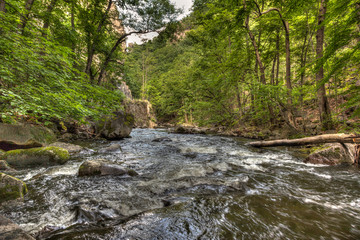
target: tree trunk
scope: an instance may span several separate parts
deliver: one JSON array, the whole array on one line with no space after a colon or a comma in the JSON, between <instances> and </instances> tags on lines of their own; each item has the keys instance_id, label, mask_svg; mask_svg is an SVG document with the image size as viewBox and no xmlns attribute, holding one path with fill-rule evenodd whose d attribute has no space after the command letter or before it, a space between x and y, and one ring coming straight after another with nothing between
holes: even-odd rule
<instances>
[{"instance_id":1,"label":"tree trunk","mask_svg":"<svg viewBox=\"0 0 360 240\"><path fill-rule=\"evenodd\" d=\"M0 11L5 12L6 12L6 5L5 0L0 0Z\"/></svg>"},{"instance_id":2,"label":"tree trunk","mask_svg":"<svg viewBox=\"0 0 360 240\"><path fill-rule=\"evenodd\" d=\"M91 68L95 52L96 44L98 36L100 33L107 17L110 10L111 6L113 2L112 0L109 0L107 8L103 15L103 16L99 24L97 29L96 34L92 42L92 44L90 40L90 45L88 48L88 53L87 64L85 69L85 73L89 75L91 80L94 78L91 73Z\"/></svg>"},{"instance_id":3,"label":"tree trunk","mask_svg":"<svg viewBox=\"0 0 360 240\"><path fill-rule=\"evenodd\" d=\"M57 0L51 0L50 4L47 8L43 27L44 30L48 29L50 24L50 15L54 8L57 2ZM41 34L44 36L46 35L45 31Z\"/></svg>"},{"instance_id":4,"label":"tree trunk","mask_svg":"<svg viewBox=\"0 0 360 240\"><path fill-rule=\"evenodd\" d=\"M279 77L280 61L280 34L277 30L277 38L276 47L277 53L276 57L277 59L277 65L276 67L277 71L276 69L275 81L276 87L279 83Z\"/></svg>"},{"instance_id":5,"label":"tree trunk","mask_svg":"<svg viewBox=\"0 0 360 240\"><path fill-rule=\"evenodd\" d=\"M319 111L320 119L323 129L327 130L332 128L332 124L330 107L326 96L325 85L322 81L324 76L323 64L321 62L321 66L316 74L316 80L318 87L318 97ZM324 24L326 9L327 0L321 0L321 3L319 11L318 20L318 29L316 35L316 41L317 39L316 48L316 58L319 62L323 56L324 34L325 27Z\"/></svg>"},{"instance_id":6,"label":"tree trunk","mask_svg":"<svg viewBox=\"0 0 360 240\"><path fill-rule=\"evenodd\" d=\"M248 34L250 38L254 48L256 57L256 60L260 70L260 82L264 84L266 84L265 71L265 69L261 60L261 58L259 50L254 36L250 29L249 24L248 26L249 18L248 16L246 22L246 27L248 31Z\"/></svg>"},{"instance_id":7,"label":"tree trunk","mask_svg":"<svg viewBox=\"0 0 360 240\"><path fill-rule=\"evenodd\" d=\"M30 12L35 0L27 0L25 4L25 9L26 11L24 15L21 15L21 19L20 17L21 22L18 26L19 30L20 28L23 34L25 28L28 21L29 16Z\"/></svg>"},{"instance_id":8,"label":"tree trunk","mask_svg":"<svg viewBox=\"0 0 360 240\"><path fill-rule=\"evenodd\" d=\"M285 146L300 146L314 144L335 143L352 143L356 140L360 140L360 136L358 135L346 134L325 134L323 135L309 137L298 139L285 139L269 141L261 141L253 142L249 143L250 146L257 147L264 147Z\"/></svg>"},{"instance_id":9,"label":"tree trunk","mask_svg":"<svg viewBox=\"0 0 360 240\"><path fill-rule=\"evenodd\" d=\"M111 50L106 57L103 64L102 64L99 75L98 79L98 83L96 84L100 85L103 77L105 73L105 71L107 67L110 62L112 55L120 44L124 41L125 41L126 37L133 33L128 33L130 34L125 34L120 37L115 44ZM136 33L140 33L142 32L138 32Z\"/></svg>"}]
</instances>

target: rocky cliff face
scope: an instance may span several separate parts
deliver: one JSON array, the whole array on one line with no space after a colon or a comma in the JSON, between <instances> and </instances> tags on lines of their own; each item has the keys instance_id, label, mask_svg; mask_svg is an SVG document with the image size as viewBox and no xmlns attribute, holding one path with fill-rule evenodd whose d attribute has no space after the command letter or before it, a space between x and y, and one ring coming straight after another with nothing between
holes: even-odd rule
<instances>
[{"instance_id":1,"label":"rocky cliff face","mask_svg":"<svg viewBox=\"0 0 360 240\"><path fill-rule=\"evenodd\" d=\"M157 126L156 124L156 120L155 115L153 112L152 107L150 102L146 100L135 100L127 99L124 101L125 111L128 113L132 114L134 117L135 122L134 125L135 127L144 128L153 128Z\"/></svg>"}]
</instances>

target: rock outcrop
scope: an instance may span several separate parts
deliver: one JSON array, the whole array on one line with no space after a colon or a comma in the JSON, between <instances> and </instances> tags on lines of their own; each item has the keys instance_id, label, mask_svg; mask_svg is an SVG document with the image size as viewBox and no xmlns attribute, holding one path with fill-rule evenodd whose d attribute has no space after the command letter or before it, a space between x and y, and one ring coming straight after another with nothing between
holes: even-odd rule
<instances>
[{"instance_id":1,"label":"rock outcrop","mask_svg":"<svg viewBox=\"0 0 360 240\"><path fill-rule=\"evenodd\" d=\"M2 157L10 166L18 168L34 167L41 166L48 166L62 164L66 163L69 159L69 155L68 151L62 148L52 146L50 147L37 148L27 149L21 149L9 151L5 153Z\"/></svg>"},{"instance_id":2,"label":"rock outcrop","mask_svg":"<svg viewBox=\"0 0 360 240\"><path fill-rule=\"evenodd\" d=\"M106 116L101 119L96 125L97 134L109 140L119 140L124 138L129 137L130 134L134 125L134 117L132 114L121 112L123 111L117 111L119 112L114 112L113 115Z\"/></svg>"},{"instance_id":3,"label":"rock outcrop","mask_svg":"<svg viewBox=\"0 0 360 240\"><path fill-rule=\"evenodd\" d=\"M22 201L24 197L24 196L27 192L27 188L25 183L22 181L16 178L6 174L2 173L0 173L0 205L4 203L5 202L13 200L18 200Z\"/></svg>"},{"instance_id":4,"label":"rock outcrop","mask_svg":"<svg viewBox=\"0 0 360 240\"><path fill-rule=\"evenodd\" d=\"M102 159L99 159L95 160L88 160L80 165L78 175L81 176L87 176L108 175L113 175L117 176L122 175L126 175L134 176L138 175L134 170L123 168L120 166L107 161Z\"/></svg>"},{"instance_id":5,"label":"rock outcrop","mask_svg":"<svg viewBox=\"0 0 360 240\"><path fill-rule=\"evenodd\" d=\"M156 120L155 115L153 112L152 107L150 102L146 100L133 100L127 99L124 101L125 111L128 113L132 114L134 117L134 125L135 127L144 128L153 128L157 126L156 124Z\"/></svg>"},{"instance_id":6,"label":"rock outcrop","mask_svg":"<svg viewBox=\"0 0 360 240\"><path fill-rule=\"evenodd\" d=\"M354 148L354 144L353 144L328 143L330 144L326 144L322 147L317 149L307 157L304 161L305 163L320 164L332 165L336 165L344 163L352 164L353 162L355 149Z\"/></svg>"},{"instance_id":7,"label":"rock outcrop","mask_svg":"<svg viewBox=\"0 0 360 240\"><path fill-rule=\"evenodd\" d=\"M56 137L54 133L50 130L46 128L27 124L19 125L13 125L0 123L0 149L6 150L23 149L38 147L42 147L51 143L55 141Z\"/></svg>"},{"instance_id":8,"label":"rock outcrop","mask_svg":"<svg viewBox=\"0 0 360 240\"><path fill-rule=\"evenodd\" d=\"M36 240L32 237L19 227L19 226L9 219L4 217L5 216L0 215L0 239L13 240Z\"/></svg>"}]
</instances>

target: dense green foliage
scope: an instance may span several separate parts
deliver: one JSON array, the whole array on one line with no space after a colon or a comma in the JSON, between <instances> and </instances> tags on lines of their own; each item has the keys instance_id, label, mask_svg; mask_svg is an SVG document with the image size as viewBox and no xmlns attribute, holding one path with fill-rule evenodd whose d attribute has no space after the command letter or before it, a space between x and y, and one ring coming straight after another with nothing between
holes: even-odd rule
<instances>
[{"instance_id":1,"label":"dense green foliage","mask_svg":"<svg viewBox=\"0 0 360 240\"><path fill-rule=\"evenodd\" d=\"M330 103L333 121L339 123L345 120L343 113L352 113L353 118L359 116L359 78L359 50L360 4L353 0L305 1L245 1L195 0L194 5L194 12L180 23L176 30L171 28L156 39L143 45L133 47L129 52L125 64L125 79L137 97L149 99L153 104L158 116L163 121L172 120L179 123L192 123L202 125L217 125L234 126L245 123L266 124L285 124L297 131L306 130L306 123L319 121L319 107L317 101L319 90L324 83L326 91L323 95ZM318 30L325 26L324 51L315 51L321 34ZM320 6L328 6L324 22L318 23ZM324 67L324 76L321 81L316 81L314 76Z\"/></svg>"},{"instance_id":2,"label":"dense green foliage","mask_svg":"<svg viewBox=\"0 0 360 240\"><path fill-rule=\"evenodd\" d=\"M122 47L126 37L131 33L125 33L121 21L136 32L145 32L157 29L173 19L177 11L168 0L132 1L93 0L87 1L63 0L53 0L49 1L37 0L18 1L14 0L0 0L0 105L1 121L10 122L21 120L27 120L40 121L46 123L53 119L62 120L74 119L82 121L89 117L96 117L121 107L122 94L117 89L117 85L121 78L121 71L122 60L124 56Z\"/></svg>"}]
</instances>

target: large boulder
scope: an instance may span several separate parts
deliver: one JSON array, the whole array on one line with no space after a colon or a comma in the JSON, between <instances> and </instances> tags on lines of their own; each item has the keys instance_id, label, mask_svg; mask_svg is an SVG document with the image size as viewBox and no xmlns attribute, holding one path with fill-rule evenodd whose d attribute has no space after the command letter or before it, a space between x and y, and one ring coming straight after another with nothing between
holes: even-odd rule
<instances>
[{"instance_id":1,"label":"large boulder","mask_svg":"<svg viewBox=\"0 0 360 240\"><path fill-rule=\"evenodd\" d=\"M54 165L63 164L67 162L69 158L69 154L68 151L62 148L52 146L50 147L37 148L25 149L21 149L9 151L5 153L2 157L10 166L15 167L23 168L28 167L47 166Z\"/></svg>"},{"instance_id":2,"label":"large boulder","mask_svg":"<svg viewBox=\"0 0 360 240\"><path fill-rule=\"evenodd\" d=\"M102 159L98 159L96 160L88 160L80 165L78 175L81 176L86 176L107 175L115 175L113 176L126 175L134 176L138 175L134 170L123 168L120 166L107 161Z\"/></svg>"},{"instance_id":3,"label":"large boulder","mask_svg":"<svg viewBox=\"0 0 360 240\"><path fill-rule=\"evenodd\" d=\"M13 240L36 240L28 234L23 230L16 224L10 220L1 215L0 216L0 239Z\"/></svg>"},{"instance_id":4,"label":"large boulder","mask_svg":"<svg viewBox=\"0 0 360 240\"><path fill-rule=\"evenodd\" d=\"M320 164L332 165L336 165L344 163L352 164L353 162L355 149L354 148L354 144L329 143L319 148L315 148L313 152L304 160L305 163Z\"/></svg>"},{"instance_id":5,"label":"large boulder","mask_svg":"<svg viewBox=\"0 0 360 240\"><path fill-rule=\"evenodd\" d=\"M0 173L0 205L5 202L12 200L21 200L21 202L24 198L24 196L27 192L27 189L26 184L22 181L16 178L3 173Z\"/></svg>"},{"instance_id":6,"label":"large boulder","mask_svg":"<svg viewBox=\"0 0 360 240\"><path fill-rule=\"evenodd\" d=\"M23 149L38 147L42 147L51 143L55 141L56 137L54 133L50 130L44 127L36 126L27 124L19 125L13 125L0 123L0 149L6 150Z\"/></svg>"},{"instance_id":7,"label":"large boulder","mask_svg":"<svg viewBox=\"0 0 360 240\"><path fill-rule=\"evenodd\" d=\"M157 126L156 122L156 118L152 108L152 106L150 102L146 100L134 100L126 99L124 102L125 109L127 113L129 113L133 115L135 120L134 122L134 126L136 127L143 128L153 128Z\"/></svg>"},{"instance_id":8,"label":"large boulder","mask_svg":"<svg viewBox=\"0 0 360 240\"><path fill-rule=\"evenodd\" d=\"M103 117L96 125L96 129L98 134L103 137L109 140L119 140L124 138L129 137L130 134L134 125L134 116L131 114L125 113L122 111L117 111L119 112L114 112L113 115Z\"/></svg>"}]
</instances>

